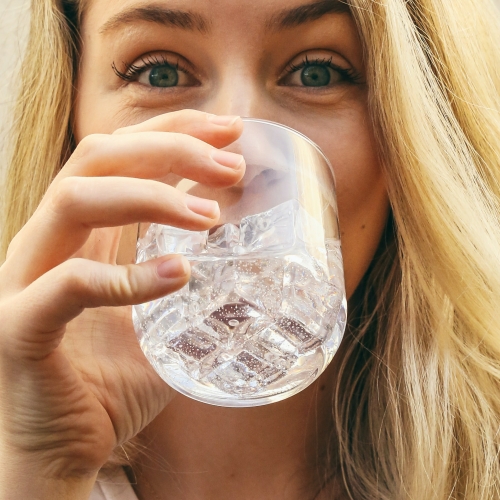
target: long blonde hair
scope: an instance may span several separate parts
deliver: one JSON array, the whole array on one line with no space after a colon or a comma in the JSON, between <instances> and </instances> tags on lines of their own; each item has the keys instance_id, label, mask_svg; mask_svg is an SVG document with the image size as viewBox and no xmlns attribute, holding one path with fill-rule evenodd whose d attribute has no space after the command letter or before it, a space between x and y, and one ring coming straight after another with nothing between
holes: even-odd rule
<instances>
[{"instance_id":1,"label":"long blonde hair","mask_svg":"<svg viewBox=\"0 0 500 500\"><path fill-rule=\"evenodd\" d=\"M365 48L372 119L386 176L392 208L391 219L372 266L356 292L357 306L350 314L350 326L345 343L345 353L333 401L336 447L340 447L339 466L352 499L500 499L500 24L492 0L348 0ZM22 74L23 82L17 108L12 160L7 181L2 251L35 209L51 180L72 149L71 113L78 54L77 26L79 13L77 0L64 0L62 9L57 0L34 0L30 41Z\"/></svg>"}]
</instances>

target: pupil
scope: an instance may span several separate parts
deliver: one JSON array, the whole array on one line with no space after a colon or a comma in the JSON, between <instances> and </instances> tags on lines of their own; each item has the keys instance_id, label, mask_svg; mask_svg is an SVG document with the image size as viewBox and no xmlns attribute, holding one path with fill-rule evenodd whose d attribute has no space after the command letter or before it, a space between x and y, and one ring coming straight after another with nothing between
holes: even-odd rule
<instances>
[{"instance_id":1,"label":"pupil","mask_svg":"<svg viewBox=\"0 0 500 500\"><path fill-rule=\"evenodd\" d=\"M179 78L178 73L176 69L167 65L163 65L154 67L150 72L149 81L152 86L161 87L172 87L177 85Z\"/></svg>"},{"instance_id":2,"label":"pupil","mask_svg":"<svg viewBox=\"0 0 500 500\"><path fill-rule=\"evenodd\" d=\"M303 69L301 73L301 80L304 86L313 86L317 87L321 86L325 86L329 84L331 79L329 68L325 66L316 65L312 65Z\"/></svg>"}]
</instances>

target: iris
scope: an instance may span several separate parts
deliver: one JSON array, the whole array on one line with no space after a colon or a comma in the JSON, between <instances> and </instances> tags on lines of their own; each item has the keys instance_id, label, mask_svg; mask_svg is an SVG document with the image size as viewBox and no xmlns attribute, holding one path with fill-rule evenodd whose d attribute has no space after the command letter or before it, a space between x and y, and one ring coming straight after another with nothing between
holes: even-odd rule
<instances>
[{"instance_id":1,"label":"iris","mask_svg":"<svg viewBox=\"0 0 500 500\"><path fill-rule=\"evenodd\" d=\"M152 86L157 87L172 87L177 86L179 79L179 75L177 69L171 66L167 65L161 65L155 67L151 69L149 77L149 81Z\"/></svg>"},{"instance_id":2,"label":"iris","mask_svg":"<svg viewBox=\"0 0 500 500\"><path fill-rule=\"evenodd\" d=\"M301 73L301 81L304 86L310 86L315 87L326 86L330 83L331 77L329 68L323 65L311 65L304 68Z\"/></svg>"}]
</instances>

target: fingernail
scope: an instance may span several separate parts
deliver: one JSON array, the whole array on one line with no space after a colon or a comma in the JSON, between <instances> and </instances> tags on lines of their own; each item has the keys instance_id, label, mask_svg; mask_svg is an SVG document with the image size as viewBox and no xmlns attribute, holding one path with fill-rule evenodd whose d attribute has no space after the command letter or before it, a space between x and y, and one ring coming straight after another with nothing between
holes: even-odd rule
<instances>
[{"instance_id":1,"label":"fingernail","mask_svg":"<svg viewBox=\"0 0 500 500\"><path fill-rule=\"evenodd\" d=\"M219 204L215 201L206 199L186 194L185 202L188 209L197 214L211 219L217 219L220 215Z\"/></svg>"},{"instance_id":2,"label":"fingernail","mask_svg":"<svg viewBox=\"0 0 500 500\"><path fill-rule=\"evenodd\" d=\"M230 168L236 170L240 168L244 161L242 155L230 152L217 149L214 149L211 154L212 159L219 164L225 167Z\"/></svg>"},{"instance_id":3,"label":"fingernail","mask_svg":"<svg viewBox=\"0 0 500 500\"><path fill-rule=\"evenodd\" d=\"M189 263L186 258L181 256L176 256L178 257L173 257L161 263L157 268L157 274L162 278L180 278L184 276L189 273L190 267Z\"/></svg>"},{"instance_id":4,"label":"fingernail","mask_svg":"<svg viewBox=\"0 0 500 500\"><path fill-rule=\"evenodd\" d=\"M234 124L239 118L239 116L226 116L214 115L210 115L208 119L211 123L213 123L217 125L224 126L228 127Z\"/></svg>"}]
</instances>

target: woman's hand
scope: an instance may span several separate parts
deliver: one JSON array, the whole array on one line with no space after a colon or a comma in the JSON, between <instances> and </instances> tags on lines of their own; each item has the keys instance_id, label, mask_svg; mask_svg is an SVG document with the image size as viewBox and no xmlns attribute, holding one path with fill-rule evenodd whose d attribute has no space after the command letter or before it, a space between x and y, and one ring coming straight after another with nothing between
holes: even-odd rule
<instances>
[{"instance_id":1,"label":"woman's hand","mask_svg":"<svg viewBox=\"0 0 500 500\"><path fill-rule=\"evenodd\" d=\"M239 181L244 173L244 163L241 156L216 149L235 141L242 131L241 119L217 117L194 111L181 111L160 116L138 125L122 129L111 135L89 136L82 141L50 187L35 214L12 242L6 261L0 269L0 468L19 467L32 475L43 475L46 480L73 481L81 477L93 477L115 448L141 431L164 407L175 394L152 369L140 350L132 326L130 305L152 300L179 289L189 280L189 263L180 256L167 256L138 265L115 265L122 226L143 221L163 223L194 230L206 230L218 222L218 204L184 194L171 186L181 176L211 186L229 186Z\"/></svg>"}]
</instances>

